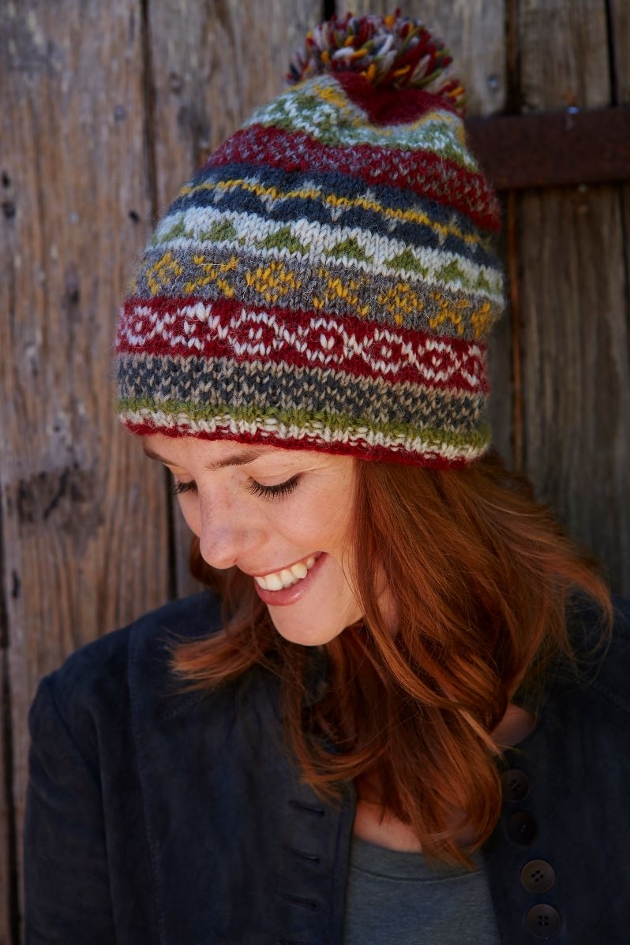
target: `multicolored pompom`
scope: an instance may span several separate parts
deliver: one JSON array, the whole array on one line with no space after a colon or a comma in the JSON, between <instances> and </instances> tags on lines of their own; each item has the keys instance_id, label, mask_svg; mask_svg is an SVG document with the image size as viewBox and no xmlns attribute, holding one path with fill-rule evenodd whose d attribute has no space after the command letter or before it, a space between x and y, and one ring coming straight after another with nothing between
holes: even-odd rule
<instances>
[{"instance_id":1,"label":"multicolored pompom","mask_svg":"<svg viewBox=\"0 0 630 945\"><path fill-rule=\"evenodd\" d=\"M342 17L334 16L308 33L304 47L294 55L287 77L289 84L296 84L306 79L325 73L353 72L361 75L374 86L399 89L408 88L422 89L442 99L459 113L464 113L465 91L460 81L445 72L452 62L449 51L441 40L433 36L421 21L401 16L398 9L394 14L386 16L368 15L357 17L349 13Z\"/></svg>"}]
</instances>

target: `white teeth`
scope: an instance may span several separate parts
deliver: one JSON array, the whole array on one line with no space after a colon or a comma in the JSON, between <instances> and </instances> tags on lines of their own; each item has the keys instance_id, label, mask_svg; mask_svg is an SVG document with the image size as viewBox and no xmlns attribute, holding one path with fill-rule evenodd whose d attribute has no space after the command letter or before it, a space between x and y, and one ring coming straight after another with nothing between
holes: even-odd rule
<instances>
[{"instance_id":1,"label":"white teeth","mask_svg":"<svg viewBox=\"0 0 630 945\"><path fill-rule=\"evenodd\" d=\"M282 589L283 585L281 577L277 574L273 574L266 577L267 589L270 590L278 590Z\"/></svg>"},{"instance_id":2,"label":"white teeth","mask_svg":"<svg viewBox=\"0 0 630 945\"><path fill-rule=\"evenodd\" d=\"M317 559L312 556L304 561L295 564L288 568L275 573L269 574L263 577L255 576L255 580L262 589L275 591L290 587L305 577L314 564Z\"/></svg>"}]
</instances>

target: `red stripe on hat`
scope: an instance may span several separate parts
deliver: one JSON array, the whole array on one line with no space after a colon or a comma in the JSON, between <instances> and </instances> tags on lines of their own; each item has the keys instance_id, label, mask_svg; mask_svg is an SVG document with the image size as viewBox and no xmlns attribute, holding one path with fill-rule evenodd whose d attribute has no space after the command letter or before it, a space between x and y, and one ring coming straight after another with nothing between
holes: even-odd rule
<instances>
[{"instance_id":1,"label":"red stripe on hat","mask_svg":"<svg viewBox=\"0 0 630 945\"><path fill-rule=\"evenodd\" d=\"M192 298L185 301L158 297L151 300L127 299L119 323L116 345L117 353L204 358L223 358L248 362L261 361L294 367L327 368L354 376L382 378L391 383L415 383L429 388L482 393L488 392L484 344L371 322L351 317L340 318L314 311L294 311L276 307L269 309L248 309L236 300L207 301Z\"/></svg>"},{"instance_id":2,"label":"red stripe on hat","mask_svg":"<svg viewBox=\"0 0 630 945\"><path fill-rule=\"evenodd\" d=\"M318 172L337 172L359 179L370 185L382 185L408 190L456 209L470 218L477 226L493 231L500 230L499 204L496 196L481 174L469 171L452 161L425 150L413 151L364 145L345 147L328 146L301 132L287 132L278 128L254 124L231 136L207 161L205 168L235 163L258 164L311 175L315 181Z\"/></svg>"}]
</instances>

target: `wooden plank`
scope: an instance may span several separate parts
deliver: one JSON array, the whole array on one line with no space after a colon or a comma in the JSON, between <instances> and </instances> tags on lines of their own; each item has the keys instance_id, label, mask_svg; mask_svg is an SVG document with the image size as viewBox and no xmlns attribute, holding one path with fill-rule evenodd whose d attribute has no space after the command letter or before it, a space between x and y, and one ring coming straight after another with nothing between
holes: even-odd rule
<instances>
[{"instance_id":1,"label":"wooden plank","mask_svg":"<svg viewBox=\"0 0 630 945\"><path fill-rule=\"evenodd\" d=\"M574 109L548 113L472 119L466 122L468 139L478 160L498 190L511 190L537 187L560 186L630 180L630 107L581 111Z\"/></svg>"},{"instance_id":2,"label":"wooden plank","mask_svg":"<svg viewBox=\"0 0 630 945\"><path fill-rule=\"evenodd\" d=\"M514 464L513 422L512 417L513 408L512 401L512 375L510 359L512 328L508 310L493 329L488 346L489 374L490 385L489 418L492 430L492 445L501 455L510 467Z\"/></svg>"},{"instance_id":3,"label":"wooden plank","mask_svg":"<svg viewBox=\"0 0 630 945\"><path fill-rule=\"evenodd\" d=\"M520 379L513 363L514 355L518 353L519 332L515 330L515 323L518 330L519 302L517 288L517 263L514 236L514 205L513 194L502 198L501 216L504 224L501 235L499 250L504 263L505 289L507 310L494 328L488 342L489 377L490 383L489 417L493 435L493 445L510 467L520 470L522 461L522 436L520 420Z\"/></svg>"},{"instance_id":4,"label":"wooden plank","mask_svg":"<svg viewBox=\"0 0 630 945\"><path fill-rule=\"evenodd\" d=\"M319 21L321 9L308 0L259 0L254 4L190 4L182 0L162 0L149 5L149 24L151 47L156 198L159 213L163 213L181 185L212 151L250 115L254 108L281 92L292 53L301 43L307 31ZM177 507L173 512L177 595L181 596L199 589L188 573L189 532Z\"/></svg>"},{"instance_id":5,"label":"wooden plank","mask_svg":"<svg viewBox=\"0 0 630 945\"><path fill-rule=\"evenodd\" d=\"M610 32L612 43L611 53L614 64L613 74L615 79L614 100L619 106L630 106L630 4L625 0L610 0ZM626 325L630 326L630 184L625 184L619 191L622 220L622 235L625 269L625 282L623 299L625 303ZM630 595L630 577L623 575L624 583L621 585L626 596ZM626 453L626 463L628 458Z\"/></svg>"},{"instance_id":6,"label":"wooden plank","mask_svg":"<svg viewBox=\"0 0 630 945\"><path fill-rule=\"evenodd\" d=\"M625 0L611 0L610 6L611 12L611 53L614 63L615 90L615 102L621 106L630 106L630 56L628 52L630 48L630 4ZM622 208L624 224L624 239L626 270L626 301L628 308L628 320L630 324L630 184L621 189Z\"/></svg>"},{"instance_id":7,"label":"wooden plank","mask_svg":"<svg viewBox=\"0 0 630 945\"><path fill-rule=\"evenodd\" d=\"M615 103L619 105L630 105L630 4L625 0L609 0L610 18L610 53L613 63L613 73L615 80Z\"/></svg>"},{"instance_id":8,"label":"wooden plank","mask_svg":"<svg viewBox=\"0 0 630 945\"><path fill-rule=\"evenodd\" d=\"M606 565L615 589L627 594L630 584L630 507L628 437L630 426L630 377L622 257L622 230L618 195L609 189L568 195L554 191L527 195L523 209L522 263L524 275L523 281L526 466L543 499L551 504L572 535L593 550Z\"/></svg>"},{"instance_id":9,"label":"wooden plank","mask_svg":"<svg viewBox=\"0 0 630 945\"><path fill-rule=\"evenodd\" d=\"M12 774L17 822L22 823L27 763L26 713L38 679L59 664L67 652L165 600L168 586L166 508L160 470L141 468L138 445L120 430L114 414L111 356L117 310L132 261L146 239L150 214L146 180L140 0L115 0L105 5L87 5L80 0L32 0L21 5L2 4L3 53L0 57L2 184L0 305L3 315L0 373L5 384L0 404L2 534L14 753Z\"/></svg>"},{"instance_id":10,"label":"wooden plank","mask_svg":"<svg viewBox=\"0 0 630 945\"><path fill-rule=\"evenodd\" d=\"M518 41L520 53L520 95L523 112L569 107L588 108L604 107L610 103L609 70L607 43L606 0L573 0L566 2L543 0L520 0L518 7Z\"/></svg>"},{"instance_id":11,"label":"wooden plank","mask_svg":"<svg viewBox=\"0 0 630 945\"><path fill-rule=\"evenodd\" d=\"M579 188L568 190L524 193L520 206L521 227L520 254L522 281L525 464L542 498L550 504L571 535L596 553L607 568L615 590L630 590L630 515L628 430L630 426L630 378L621 215L615 187ZM545 0L522 0L520 6L519 37L523 98L526 109L548 109L572 105L583 109L607 106L610 99L604 0L578 0L574 3L550 4Z\"/></svg>"},{"instance_id":12,"label":"wooden plank","mask_svg":"<svg viewBox=\"0 0 630 945\"><path fill-rule=\"evenodd\" d=\"M505 0L468 0L456 3L446 3L442 0L407 0L394 4L386 0L337 0L337 9L340 14L349 10L357 15L372 14L385 15L391 13L394 6L398 6L403 15L422 20L434 34L443 38L454 57L454 72L462 81L467 91L467 110L469 115L490 115L505 108L506 92Z\"/></svg>"}]
</instances>

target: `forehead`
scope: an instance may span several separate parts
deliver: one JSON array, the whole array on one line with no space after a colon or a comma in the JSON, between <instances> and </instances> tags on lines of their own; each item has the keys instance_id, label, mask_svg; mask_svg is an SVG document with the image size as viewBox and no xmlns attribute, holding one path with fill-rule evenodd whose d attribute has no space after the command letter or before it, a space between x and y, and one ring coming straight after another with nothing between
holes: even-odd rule
<instances>
[{"instance_id":1,"label":"forehead","mask_svg":"<svg viewBox=\"0 0 630 945\"><path fill-rule=\"evenodd\" d=\"M149 457L165 462L169 465L185 465L189 463L200 463L209 468L221 468L229 466L240 466L252 463L262 464L303 466L323 464L345 466L353 463L352 457L336 456L316 451L294 449L288 450L273 446L244 443L231 440L209 440L196 437L170 437L160 434L142 437L144 451Z\"/></svg>"}]
</instances>

